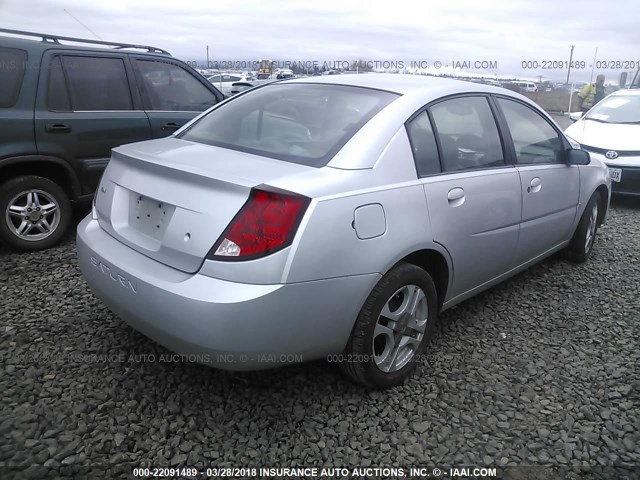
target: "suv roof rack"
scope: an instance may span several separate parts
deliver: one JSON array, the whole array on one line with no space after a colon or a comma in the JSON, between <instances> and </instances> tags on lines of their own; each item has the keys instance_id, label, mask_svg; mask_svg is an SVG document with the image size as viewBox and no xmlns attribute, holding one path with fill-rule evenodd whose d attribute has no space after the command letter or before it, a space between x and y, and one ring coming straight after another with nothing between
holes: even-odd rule
<instances>
[{"instance_id":1,"label":"suv roof rack","mask_svg":"<svg viewBox=\"0 0 640 480\"><path fill-rule=\"evenodd\" d=\"M41 38L41 42L59 44L60 40L65 41L110 46L116 49L136 48L145 50L150 53L159 53L168 55L172 55L169 52L163 49L151 46L145 45L130 44L97 40L86 39L62 36L40 33L8 29L0 28L0 32L18 35L37 37Z\"/></svg>"}]
</instances>

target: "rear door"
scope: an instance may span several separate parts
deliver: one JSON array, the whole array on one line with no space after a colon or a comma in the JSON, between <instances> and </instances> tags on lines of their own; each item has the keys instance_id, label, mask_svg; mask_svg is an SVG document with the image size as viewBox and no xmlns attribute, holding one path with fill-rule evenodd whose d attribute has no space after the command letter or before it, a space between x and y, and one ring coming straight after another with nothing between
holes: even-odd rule
<instances>
[{"instance_id":1,"label":"rear door","mask_svg":"<svg viewBox=\"0 0 640 480\"><path fill-rule=\"evenodd\" d=\"M524 263L554 248L571 238L573 223L576 215L579 198L579 167L565 163L565 152L568 147L563 136L549 121L527 104L511 99L497 97L496 102L506 122L508 132L505 134L511 137L515 149L516 167L520 175L522 204L522 219L517 257L517 264Z\"/></svg>"},{"instance_id":2,"label":"rear door","mask_svg":"<svg viewBox=\"0 0 640 480\"><path fill-rule=\"evenodd\" d=\"M35 60L28 57L27 51L21 49L0 47L0 133L0 159L13 156L27 154L36 154L36 148L33 130L33 112L34 100L33 93L36 83L37 71L25 68L29 62L35 62Z\"/></svg>"},{"instance_id":3,"label":"rear door","mask_svg":"<svg viewBox=\"0 0 640 480\"><path fill-rule=\"evenodd\" d=\"M132 57L145 110L150 122L153 138L161 138L172 134L178 129L203 111L214 105L223 99L223 95L203 77L183 65L168 58L138 57Z\"/></svg>"},{"instance_id":4,"label":"rear door","mask_svg":"<svg viewBox=\"0 0 640 480\"><path fill-rule=\"evenodd\" d=\"M461 96L436 103L413 118L407 125L418 173L423 181L434 239L448 250L453 262L453 282L449 299L459 296L512 269L517 243L521 209L520 183L518 174L514 167L506 163L501 140L488 99L483 96ZM439 153L440 163L436 160Z\"/></svg>"},{"instance_id":5,"label":"rear door","mask_svg":"<svg viewBox=\"0 0 640 480\"><path fill-rule=\"evenodd\" d=\"M76 169L84 194L94 192L102 172L109 160L112 148L124 144L149 139L151 134L149 123L134 86L133 74L127 55L121 54L65 51L51 51L44 57L36 102L35 121L35 130L38 153L66 159Z\"/></svg>"}]
</instances>

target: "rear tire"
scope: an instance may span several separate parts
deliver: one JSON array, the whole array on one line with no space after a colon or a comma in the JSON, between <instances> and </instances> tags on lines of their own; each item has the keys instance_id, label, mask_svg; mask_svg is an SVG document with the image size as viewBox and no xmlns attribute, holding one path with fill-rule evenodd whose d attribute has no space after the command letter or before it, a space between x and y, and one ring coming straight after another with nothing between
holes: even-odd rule
<instances>
[{"instance_id":1,"label":"rear tire","mask_svg":"<svg viewBox=\"0 0 640 480\"><path fill-rule=\"evenodd\" d=\"M37 176L20 176L7 181L0 185L0 240L12 247L25 251L35 251L48 248L59 242L69 226L72 214L71 204L66 194L57 184L46 178Z\"/></svg>"},{"instance_id":2,"label":"rear tire","mask_svg":"<svg viewBox=\"0 0 640 480\"><path fill-rule=\"evenodd\" d=\"M590 257L595 241L600 219L602 215L600 197L600 193L596 191L589 200L570 243L566 249L566 255L569 260L578 263L583 263Z\"/></svg>"},{"instance_id":3,"label":"rear tire","mask_svg":"<svg viewBox=\"0 0 640 480\"><path fill-rule=\"evenodd\" d=\"M438 307L436 290L432 279L426 271L412 264L401 263L382 277L367 299L356 321L350 338L339 362L340 369L353 381L369 388L388 388L402 383L415 369L432 336L436 321Z\"/></svg>"}]
</instances>

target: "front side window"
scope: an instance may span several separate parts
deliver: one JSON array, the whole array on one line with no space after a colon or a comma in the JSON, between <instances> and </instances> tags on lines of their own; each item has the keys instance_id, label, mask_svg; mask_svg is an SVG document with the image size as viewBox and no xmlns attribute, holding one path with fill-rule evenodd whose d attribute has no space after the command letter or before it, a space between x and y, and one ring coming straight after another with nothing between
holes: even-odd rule
<instances>
[{"instance_id":1,"label":"front side window","mask_svg":"<svg viewBox=\"0 0 640 480\"><path fill-rule=\"evenodd\" d=\"M72 109L76 111L120 111L133 109L133 104L124 62L122 58L76 56L63 56L62 60L67 79Z\"/></svg>"},{"instance_id":2,"label":"front side window","mask_svg":"<svg viewBox=\"0 0 640 480\"><path fill-rule=\"evenodd\" d=\"M414 156L418 176L422 177L433 174L440 173L441 169L440 167L438 151L434 133L427 113L424 111L407 123L407 131Z\"/></svg>"},{"instance_id":3,"label":"front side window","mask_svg":"<svg viewBox=\"0 0 640 480\"><path fill-rule=\"evenodd\" d=\"M210 112L179 136L183 139L246 152L315 167L324 166L361 127L399 95L393 93L358 87L337 85L288 83L267 85L235 98Z\"/></svg>"},{"instance_id":4,"label":"front side window","mask_svg":"<svg viewBox=\"0 0 640 480\"><path fill-rule=\"evenodd\" d=\"M6 108L13 107L17 101L25 71L25 66L27 58L26 52L22 50L10 48L0 48L0 108Z\"/></svg>"},{"instance_id":5,"label":"front side window","mask_svg":"<svg viewBox=\"0 0 640 480\"><path fill-rule=\"evenodd\" d=\"M200 112L205 110L217 103L217 99L213 93L185 69L171 63L148 60L136 60L146 92L146 109L164 111L195 111Z\"/></svg>"},{"instance_id":6,"label":"front side window","mask_svg":"<svg viewBox=\"0 0 640 480\"><path fill-rule=\"evenodd\" d=\"M535 164L564 163L563 154L563 143L558 133L544 118L529 107L515 101L499 98L497 101L502 110L514 144L518 164Z\"/></svg>"},{"instance_id":7,"label":"front side window","mask_svg":"<svg viewBox=\"0 0 640 480\"><path fill-rule=\"evenodd\" d=\"M501 141L495 121L486 97L461 97L443 101L433 105L430 109L438 136L443 169L448 172L482 168L498 167L504 165L504 158Z\"/></svg>"}]
</instances>

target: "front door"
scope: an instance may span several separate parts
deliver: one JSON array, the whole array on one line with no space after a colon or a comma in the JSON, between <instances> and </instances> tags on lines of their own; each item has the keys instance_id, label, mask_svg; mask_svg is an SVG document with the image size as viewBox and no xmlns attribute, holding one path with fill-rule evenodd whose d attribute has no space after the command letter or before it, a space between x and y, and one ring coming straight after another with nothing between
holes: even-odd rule
<instances>
[{"instance_id":1,"label":"front door","mask_svg":"<svg viewBox=\"0 0 640 480\"><path fill-rule=\"evenodd\" d=\"M570 239L579 201L579 170L577 166L567 165L564 157L567 146L561 134L541 115L530 106L520 102L504 98L497 98L496 102L503 114L515 149L516 165L520 177L522 200L522 219L517 256L517 264L523 264L555 248Z\"/></svg>"}]
</instances>

